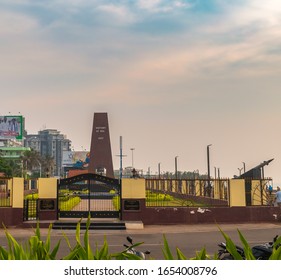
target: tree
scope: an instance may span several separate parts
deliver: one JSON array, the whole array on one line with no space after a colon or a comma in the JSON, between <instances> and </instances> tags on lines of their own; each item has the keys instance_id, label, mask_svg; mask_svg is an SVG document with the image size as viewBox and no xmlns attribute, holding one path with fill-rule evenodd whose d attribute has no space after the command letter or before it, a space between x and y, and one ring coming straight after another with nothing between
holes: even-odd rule
<instances>
[{"instance_id":1,"label":"tree","mask_svg":"<svg viewBox=\"0 0 281 280\"><path fill-rule=\"evenodd\" d=\"M46 156L42 157L42 166L43 172L46 177L52 176L55 164L54 158L49 155L44 155Z\"/></svg>"},{"instance_id":2,"label":"tree","mask_svg":"<svg viewBox=\"0 0 281 280\"><path fill-rule=\"evenodd\" d=\"M35 167L36 168L40 168L42 159L39 153L40 152L38 152L34 150L27 150L29 151L25 151L20 158L20 159L22 162L24 172L25 176L23 177L26 177L26 175L28 172L32 173Z\"/></svg>"},{"instance_id":3,"label":"tree","mask_svg":"<svg viewBox=\"0 0 281 280\"><path fill-rule=\"evenodd\" d=\"M17 161L3 158L4 157L0 157L0 172L5 174L6 177L21 177L22 173L22 169L20 164Z\"/></svg>"}]
</instances>

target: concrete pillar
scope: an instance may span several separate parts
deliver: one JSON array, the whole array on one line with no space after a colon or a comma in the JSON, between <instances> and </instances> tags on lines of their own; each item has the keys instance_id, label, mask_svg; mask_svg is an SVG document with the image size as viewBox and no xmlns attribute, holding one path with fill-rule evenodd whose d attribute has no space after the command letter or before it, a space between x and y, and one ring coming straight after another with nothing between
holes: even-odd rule
<instances>
[{"instance_id":1,"label":"concrete pillar","mask_svg":"<svg viewBox=\"0 0 281 280\"><path fill-rule=\"evenodd\" d=\"M232 179L230 180L229 191L229 203L230 207L235 206L246 206L245 186L245 180L243 179Z\"/></svg>"},{"instance_id":2,"label":"concrete pillar","mask_svg":"<svg viewBox=\"0 0 281 280\"><path fill-rule=\"evenodd\" d=\"M57 179L55 178L38 178L38 195L39 199L41 199L52 198L52 199L57 197Z\"/></svg>"},{"instance_id":3,"label":"concrete pillar","mask_svg":"<svg viewBox=\"0 0 281 280\"><path fill-rule=\"evenodd\" d=\"M12 184L11 193L12 203L12 207L15 208L23 208L24 200L24 179L22 178L14 178L8 181L8 189L10 189L10 181Z\"/></svg>"},{"instance_id":4,"label":"concrete pillar","mask_svg":"<svg viewBox=\"0 0 281 280\"><path fill-rule=\"evenodd\" d=\"M122 199L127 199L131 198L136 199L144 199L146 195L145 192L145 179L141 179L123 178L122 181L122 192L121 190L122 195Z\"/></svg>"},{"instance_id":5,"label":"concrete pillar","mask_svg":"<svg viewBox=\"0 0 281 280\"><path fill-rule=\"evenodd\" d=\"M214 179L214 199L220 199L220 181L216 179L215 181Z\"/></svg>"}]
</instances>

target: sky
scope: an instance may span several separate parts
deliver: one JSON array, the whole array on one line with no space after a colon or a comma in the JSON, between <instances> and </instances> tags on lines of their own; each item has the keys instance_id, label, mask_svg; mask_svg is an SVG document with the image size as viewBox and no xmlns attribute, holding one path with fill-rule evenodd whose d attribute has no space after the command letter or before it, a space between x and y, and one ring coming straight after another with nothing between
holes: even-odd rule
<instances>
[{"instance_id":1,"label":"sky","mask_svg":"<svg viewBox=\"0 0 281 280\"><path fill-rule=\"evenodd\" d=\"M162 172L175 170L175 158L177 155L178 171L198 171L202 174L207 174L207 145L210 145L210 168L212 177L219 168L221 177L231 178L239 172L245 162L246 171L266 160L275 158L265 169L265 176L273 179L274 186L281 185L281 132L280 128L281 112L281 0L134 0L109 1L103 0L0 0L0 77L1 115L24 115L27 133L33 134L43 129L57 129L71 140L74 150L89 150L90 145L94 112L108 112L114 169L119 169L119 137L123 137L123 167L131 165L146 172L149 167L152 173L157 172L159 162Z\"/></svg>"}]
</instances>

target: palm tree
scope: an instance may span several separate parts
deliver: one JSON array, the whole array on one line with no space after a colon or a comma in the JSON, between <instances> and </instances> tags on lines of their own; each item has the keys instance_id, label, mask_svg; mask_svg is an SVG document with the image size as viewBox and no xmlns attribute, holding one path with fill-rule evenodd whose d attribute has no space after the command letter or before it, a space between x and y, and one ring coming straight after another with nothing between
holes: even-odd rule
<instances>
[{"instance_id":1,"label":"palm tree","mask_svg":"<svg viewBox=\"0 0 281 280\"><path fill-rule=\"evenodd\" d=\"M42 157L42 168L44 171L44 175L47 177L52 176L55 164L54 158L53 157L49 155L44 155L46 156Z\"/></svg>"},{"instance_id":2,"label":"palm tree","mask_svg":"<svg viewBox=\"0 0 281 280\"><path fill-rule=\"evenodd\" d=\"M29 151L25 151L21 156L20 159L22 162L24 173L26 175L28 171L31 172L36 168L40 167L41 169L41 162L42 160L40 155L38 151L32 150L27 150Z\"/></svg>"}]
</instances>

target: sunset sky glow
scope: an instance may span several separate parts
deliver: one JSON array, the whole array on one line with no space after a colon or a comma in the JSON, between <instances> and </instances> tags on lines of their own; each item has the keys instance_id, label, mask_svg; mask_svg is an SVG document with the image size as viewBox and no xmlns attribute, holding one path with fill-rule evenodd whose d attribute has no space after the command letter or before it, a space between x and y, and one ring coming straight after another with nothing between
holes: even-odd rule
<instances>
[{"instance_id":1,"label":"sunset sky glow","mask_svg":"<svg viewBox=\"0 0 281 280\"><path fill-rule=\"evenodd\" d=\"M199 171L203 174L207 173L206 146L211 143L210 153L211 175L214 176L214 167L220 168L221 176L230 178L239 174L239 170L246 162L246 169L252 168L265 160L275 159L265 170L265 175L273 178L274 185L281 185L281 78L281 1L275 0L135 0L108 1L104 0L53 0L43 1L21 0L0 0L0 69L1 115L21 114L25 117L27 133L36 133L44 128L58 129L70 139L75 150L89 149L94 112L107 112L109 117L111 142L115 169L119 169L119 136L123 135L124 167L131 164L131 148L134 148L134 162L136 168L156 172L160 161L162 171L174 171L174 158L178 155L178 170Z\"/></svg>"}]
</instances>

